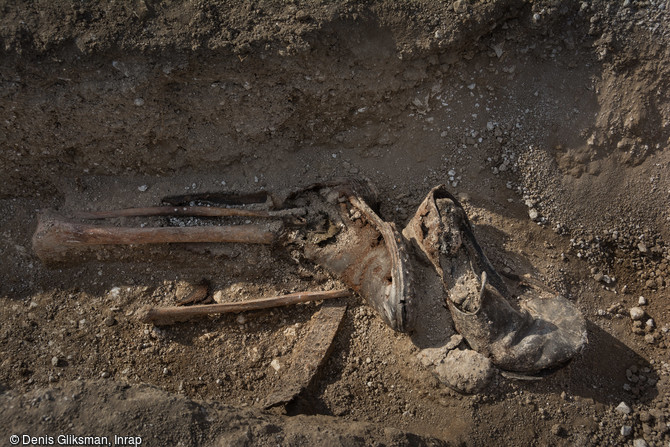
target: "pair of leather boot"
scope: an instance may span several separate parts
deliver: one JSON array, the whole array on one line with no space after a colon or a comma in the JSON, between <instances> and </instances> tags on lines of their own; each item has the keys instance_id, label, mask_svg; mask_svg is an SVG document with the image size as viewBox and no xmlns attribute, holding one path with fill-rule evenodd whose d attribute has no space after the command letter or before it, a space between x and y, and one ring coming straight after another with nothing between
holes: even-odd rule
<instances>
[{"instance_id":1,"label":"pair of leather boot","mask_svg":"<svg viewBox=\"0 0 670 447\"><path fill-rule=\"evenodd\" d=\"M513 297L477 242L463 207L442 185L431 190L401 235L393 223L383 221L373 209L376 198L373 188L365 183L346 184L335 183L328 185L316 185L290 195L285 202L308 210L305 229L294 233L291 243L301 244L305 257L327 269L366 299L387 325L399 332L411 332L423 320L417 312L417 301L423 297L415 296L411 263L407 248L412 243L429 259L443 283L446 301L456 329L473 349L488 357L501 369L514 372L533 373L564 365L582 350L587 341L585 321L578 309L568 300L539 288L532 288L520 297L518 308L511 304Z\"/></svg>"}]
</instances>

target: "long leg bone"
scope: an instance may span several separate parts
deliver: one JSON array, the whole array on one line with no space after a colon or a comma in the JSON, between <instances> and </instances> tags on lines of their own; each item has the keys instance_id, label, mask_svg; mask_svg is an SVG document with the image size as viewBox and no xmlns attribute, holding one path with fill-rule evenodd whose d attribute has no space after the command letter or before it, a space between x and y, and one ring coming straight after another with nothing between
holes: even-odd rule
<instances>
[{"instance_id":1,"label":"long leg bone","mask_svg":"<svg viewBox=\"0 0 670 447\"><path fill-rule=\"evenodd\" d=\"M73 249L102 245L128 245L174 243L201 243L205 242L216 243L221 242L255 244L272 244L276 238L277 231L271 231L267 225L240 225L226 226L135 228L129 227L95 226L71 222L52 214L41 214L38 219L38 225L32 241L34 250L43 261L52 261L60 259L64 254Z\"/></svg>"},{"instance_id":2,"label":"long leg bone","mask_svg":"<svg viewBox=\"0 0 670 447\"><path fill-rule=\"evenodd\" d=\"M233 303L227 303L206 305L161 307L144 307L138 313L138 317L142 322L157 325L167 325L179 322L189 321L194 318L221 313L231 313L284 306L311 301L339 298L350 296L351 292L347 290L335 290L331 291L309 292L296 293Z\"/></svg>"},{"instance_id":3,"label":"long leg bone","mask_svg":"<svg viewBox=\"0 0 670 447\"><path fill-rule=\"evenodd\" d=\"M131 208L106 211L82 212L76 214L76 218L87 219L98 219L122 217L176 216L217 217L243 217L266 218L279 218L289 216L300 216L305 214L305 209L290 209L273 211L255 210L250 210L230 208L199 206L186 206L182 207L162 206L155 207Z\"/></svg>"}]
</instances>

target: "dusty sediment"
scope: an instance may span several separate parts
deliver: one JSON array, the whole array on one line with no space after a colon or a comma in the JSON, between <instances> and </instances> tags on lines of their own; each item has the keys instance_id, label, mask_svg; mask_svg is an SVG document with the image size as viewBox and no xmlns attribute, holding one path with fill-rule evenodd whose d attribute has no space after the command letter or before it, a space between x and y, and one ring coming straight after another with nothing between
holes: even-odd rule
<instances>
[{"instance_id":1,"label":"dusty sediment","mask_svg":"<svg viewBox=\"0 0 670 447\"><path fill-rule=\"evenodd\" d=\"M8 406L81 385L92 406L98 398L88 385L103 377L128 384L133 392L145 393L142 383L158 388L147 400L176 399L191 409L193 400L252 406L274 385L318 305L232 315L160 331L143 325L132 317L143 305L171 305L204 277L211 281L214 292L233 301L314 289L332 289L343 285L295 255L281 254L271 247L199 246L109 253L82 263L47 269L31 251L30 239L37 223L37 209L57 209L61 213L158 206L163 196L225 190L227 192L279 191L337 177L369 178L380 189L380 216L402 228L431 188L441 183L462 200L481 243L498 271L539 276L577 305L588 321L590 344L580 358L543 381L517 381L499 376L485 392L465 398L449 390L416 360L418 350L430 347L430 330L411 338L391 333L359 297L351 300L323 376L287 412L362 421L375 427L346 429L332 421L343 442L361 436L400 446L421 441L489 445L492 439L509 439L509 445L547 444L584 445L646 441L648 445L667 445L670 251L670 6L665 1L189 2L183 4L146 1L3 5L0 17L0 386ZM180 429L173 439L192 446L205 439L213 444L223 426L207 425L207 417L189 416L199 428L191 435ZM302 419L265 419L255 427L280 425L278 433L287 439L330 440L307 434L288 434ZM216 220L160 219L160 225L216 224ZM250 428L250 439L270 440L275 428ZM17 413L5 410L11 426L32 426ZM143 217L116 219L113 224L149 224ZM64 414L54 424L79 424L84 420ZM633 408L628 416L614 410L622 400ZM639 306L645 314L631 321L629 308ZM436 290L431 278L422 280L423 291ZM395 425L403 435L380 428Z\"/></svg>"}]
</instances>

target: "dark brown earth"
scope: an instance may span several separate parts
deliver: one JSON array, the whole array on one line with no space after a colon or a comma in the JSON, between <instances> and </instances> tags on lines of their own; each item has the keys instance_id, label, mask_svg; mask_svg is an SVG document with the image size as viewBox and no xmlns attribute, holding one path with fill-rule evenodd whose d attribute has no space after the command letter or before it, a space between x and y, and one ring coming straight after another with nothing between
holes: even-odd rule
<instances>
[{"instance_id":1,"label":"dark brown earth","mask_svg":"<svg viewBox=\"0 0 670 447\"><path fill-rule=\"evenodd\" d=\"M669 445L670 258L670 170L669 2L665 1L490 1L400 2L386 1L57 2L3 2L0 6L0 263L0 438L4 444L12 434L53 437L61 434L142 436L145 445L626 445L642 439L650 446ZM116 251L46 267L31 250L38 209L55 209L66 216L78 211L156 205L167 195L213 191L278 191L336 177L368 178L380 189L382 217L402 228L431 188L443 182L463 200L479 240L495 266L519 274L532 273L572 300L588 319L589 343L585 351L565 368L534 382L500 376L482 394L462 396L446 387L417 361L417 341L388 329L360 297L347 298L348 309L323 373L282 415L263 411L258 405L285 373L292 350L306 333L319 303L215 318L158 329L138 322L134 315L143 305L171 305L205 278L228 301L300 291L340 288L342 284L316 267L272 247L198 246ZM635 327L628 313L644 296L642 327ZM115 224L143 224L149 219L114 219ZM622 401L633 409L629 416L614 410Z\"/></svg>"}]
</instances>

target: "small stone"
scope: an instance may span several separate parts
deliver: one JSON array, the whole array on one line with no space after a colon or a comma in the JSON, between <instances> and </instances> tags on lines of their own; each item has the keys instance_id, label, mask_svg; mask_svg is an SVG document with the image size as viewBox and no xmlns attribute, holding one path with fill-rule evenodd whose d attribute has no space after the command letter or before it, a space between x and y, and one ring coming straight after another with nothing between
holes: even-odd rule
<instances>
[{"instance_id":1,"label":"small stone","mask_svg":"<svg viewBox=\"0 0 670 447\"><path fill-rule=\"evenodd\" d=\"M622 307L621 303L615 303L611 305L607 310L608 313L617 314L621 314Z\"/></svg>"},{"instance_id":2,"label":"small stone","mask_svg":"<svg viewBox=\"0 0 670 447\"><path fill-rule=\"evenodd\" d=\"M452 335L449 341L445 347L448 350L452 350L456 348L461 344L463 340L463 336L459 334L455 334L453 335Z\"/></svg>"},{"instance_id":3,"label":"small stone","mask_svg":"<svg viewBox=\"0 0 670 447\"><path fill-rule=\"evenodd\" d=\"M622 414L626 415L630 414L632 410L631 409L626 403L622 401L615 409L618 412Z\"/></svg>"},{"instance_id":4,"label":"small stone","mask_svg":"<svg viewBox=\"0 0 670 447\"><path fill-rule=\"evenodd\" d=\"M653 328L655 327L655 323L653 319L651 319L651 318L647 320L645 324L648 328Z\"/></svg>"},{"instance_id":5,"label":"small stone","mask_svg":"<svg viewBox=\"0 0 670 447\"><path fill-rule=\"evenodd\" d=\"M223 291L221 290L217 290L217 291L213 293L212 298L216 303L222 303L226 302L226 297Z\"/></svg>"},{"instance_id":6,"label":"small stone","mask_svg":"<svg viewBox=\"0 0 670 447\"><path fill-rule=\"evenodd\" d=\"M534 221L538 219L539 215L538 211L536 209L532 208L530 208L528 212L530 219Z\"/></svg>"},{"instance_id":7,"label":"small stone","mask_svg":"<svg viewBox=\"0 0 670 447\"><path fill-rule=\"evenodd\" d=\"M625 426L622 426L620 432L622 436L627 437L631 435L632 431L632 426L627 425L623 425Z\"/></svg>"},{"instance_id":8,"label":"small stone","mask_svg":"<svg viewBox=\"0 0 670 447\"><path fill-rule=\"evenodd\" d=\"M278 360L279 359L273 359L270 364L270 365L275 371L279 371L281 368L281 366Z\"/></svg>"},{"instance_id":9,"label":"small stone","mask_svg":"<svg viewBox=\"0 0 670 447\"><path fill-rule=\"evenodd\" d=\"M638 244L638 250L642 253L646 253L647 251L647 247L645 243L642 242Z\"/></svg>"},{"instance_id":10,"label":"small stone","mask_svg":"<svg viewBox=\"0 0 670 447\"><path fill-rule=\"evenodd\" d=\"M653 334L646 334L644 338L645 338L645 342L646 342L649 344L654 344L655 342L655 338Z\"/></svg>"},{"instance_id":11,"label":"small stone","mask_svg":"<svg viewBox=\"0 0 670 447\"><path fill-rule=\"evenodd\" d=\"M142 185L137 188L140 192L144 192L148 190L148 185Z\"/></svg>"},{"instance_id":12,"label":"small stone","mask_svg":"<svg viewBox=\"0 0 670 447\"><path fill-rule=\"evenodd\" d=\"M57 367L58 367L60 363L60 359L56 356L54 356L53 358L52 356L51 362L52 366Z\"/></svg>"},{"instance_id":13,"label":"small stone","mask_svg":"<svg viewBox=\"0 0 670 447\"><path fill-rule=\"evenodd\" d=\"M110 377L110 373L106 371L103 371L101 374L101 378L105 379Z\"/></svg>"},{"instance_id":14,"label":"small stone","mask_svg":"<svg viewBox=\"0 0 670 447\"><path fill-rule=\"evenodd\" d=\"M135 106L137 106L139 107L144 105L145 101L141 98L136 98L134 101Z\"/></svg>"},{"instance_id":15,"label":"small stone","mask_svg":"<svg viewBox=\"0 0 670 447\"><path fill-rule=\"evenodd\" d=\"M634 307L629 310L630 316L632 320L641 320L644 316L645 313L643 309L639 307Z\"/></svg>"},{"instance_id":16,"label":"small stone","mask_svg":"<svg viewBox=\"0 0 670 447\"><path fill-rule=\"evenodd\" d=\"M642 306L647 304L647 301L645 297L644 296L640 296L638 300L638 305Z\"/></svg>"},{"instance_id":17,"label":"small stone","mask_svg":"<svg viewBox=\"0 0 670 447\"><path fill-rule=\"evenodd\" d=\"M243 314L239 314L236 319L237 323L241 325L246 323L246 318Z\"/></svg>"},{"instance_id":18,"label":"small stone","mask_svg":"<svg viewBox=\"0 0 670 447\"><path fill-rule=\"evenodd\" d=\"M650 413L646 411L642 411L639 415L639 420L642 422L648 422L652 419Z\"/></svg>"},{"instance_id":19,"label":"small stone","mask_svg":"<svg viewBox=\"0 0 670 447\"><path fill-rule=\"evenodd\" d=\"M464 0L456 0L453 4L454 11L457 13L462 13L467 11L467 2Z\"/></svg>"},{"instance_id":20,"label":"small stone","mask_svg":"<svg viewBox=\"0 0 670 447\"><path fill-rule=\"evenodd\" d=\"M169 371L170 372L168 368L166 367L165 367L162 372L164 376L165 376L169 375Z\"/></svg>"},{"instance_id":21,"label":"small stone","mask_svg":"<svg viewBox=\"0 0 670 447\"><path fill-rule=\"evenodd\" d=\"M648 447L648 446L647 442L643 439L642 438L638 438L633 441L633 447Z\"/></svg>"},{"instance_id":22,"label":"small stone","mask_svg":"<svg viewBox=\"0 0 670 447\"><path fill-rule=\"evenodd\" d=\"M121 289L118 287L114 287L109 290L108 295L109 297L114 299L119 297L120 295Z\"/></svg>"},{"instance_id":23,"label":"small stone","mask_svg":"<svg viewBox=\"0 0 670 447\"><path fill-rule=\"evenodd\" d=\"M106 317L104 321L104 324L107 326L113 326L117 322L115 318L114 317L110 315L111 316Z\"/></svg>"},{"instance_id":24,"label":"small stone","mask_svg":"<svg viewBox=\"0 0 670 447\"><path fill-rule=\"evenodd\" d=\"M435 368L435 371L441 381L450 387L460 392L467 393L474 393L483 390L490 382L493 377L495 371L490 359L475 351L471 350L451 350L448 354L444 361Z\"/></svg>"}]
</instances>

